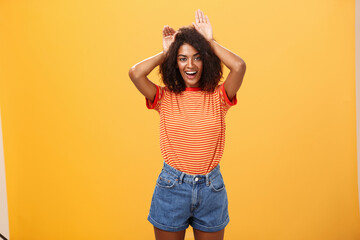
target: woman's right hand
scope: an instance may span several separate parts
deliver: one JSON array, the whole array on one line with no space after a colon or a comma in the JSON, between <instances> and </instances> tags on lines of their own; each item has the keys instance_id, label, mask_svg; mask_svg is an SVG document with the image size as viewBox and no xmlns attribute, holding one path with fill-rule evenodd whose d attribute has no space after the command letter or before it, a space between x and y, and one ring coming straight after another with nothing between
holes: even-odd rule
<instances>
[{"instance_id":1,"label":"woman's right hand","mask_svg":"<svg viewBox=\"0 0 360 240\"><path fill-rule=\"evenodd\" d=\"M163 29L163 53L166 54L169 49L170 45L174 42L177 31L176 31L172 28L170 26L166 25Z\"/></svg>"}]
</instances>

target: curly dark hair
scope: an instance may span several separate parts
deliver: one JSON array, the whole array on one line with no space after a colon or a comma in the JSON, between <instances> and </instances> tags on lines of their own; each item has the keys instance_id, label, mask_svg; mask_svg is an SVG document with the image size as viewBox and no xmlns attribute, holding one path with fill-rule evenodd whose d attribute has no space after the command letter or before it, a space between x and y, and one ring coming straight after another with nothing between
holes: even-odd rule
<instances>
[{"instance_id":1,"label":"curly dark hair","mask_svg":"<svg viewBox=\"0 0 360 240\"><path fill-rule=\"evenodd\" d=\"M199 81L199 87L204 91L213 92L223 76L222 64L220 60L213 51L209 42L192 26L186 26L179 29L174 41L169 48L163 62L159 68L159 72L162 78L162 81L169 90L176 93L180 93L185 90L186 86L177 66L177 56L179 48L186 43L195 48L200 54L203 64L203 68L201 77Z\"/></svg>"}]
</instances>

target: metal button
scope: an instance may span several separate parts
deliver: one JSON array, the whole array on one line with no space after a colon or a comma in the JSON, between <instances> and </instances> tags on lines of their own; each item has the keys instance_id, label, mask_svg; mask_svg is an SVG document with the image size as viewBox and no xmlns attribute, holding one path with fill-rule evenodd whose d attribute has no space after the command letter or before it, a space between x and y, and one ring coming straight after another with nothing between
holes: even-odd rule
<instances>
[{"instance_id":1,"label":"metal button","mask_svg":"<svg viewBox=\"0 0 360 240\"><path fill-rule=\"evenodd\" d=\"M197 182L199 180L198 177L195 177L194 181L195 180Z\"/></svg>"}]
</instances>

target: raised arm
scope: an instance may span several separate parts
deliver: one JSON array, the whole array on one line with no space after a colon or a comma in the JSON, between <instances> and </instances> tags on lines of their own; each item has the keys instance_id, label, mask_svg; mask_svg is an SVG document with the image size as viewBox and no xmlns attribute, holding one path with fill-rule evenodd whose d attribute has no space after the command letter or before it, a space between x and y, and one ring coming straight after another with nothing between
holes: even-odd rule
<instances>
[{"instance_id":1,"label":"raised arm","mask_svg":"<svg viewBox=\"0 0 360 240\"><path fill-rule=\"evenodd\" d=\"M163 52L161 52L157 54L138 63L133 66L129 71L129 76L136 87L146 98L152 101L154 100L156 93L157 90L155 84L149 80L147 76L157 65L161 64L164 58L164 56Z\"/></svg>"},{"instance_id":2,"label":"raised arm","mask_svg":"<svg viewBox=\"0 0 360 240\"><path fill-rule=\"evenodd\" d=\"M136 87L148 100L154 101L156 93L156 87L154 83L149 80L147 76L154 68L162 63L165 57L165 55L174 39L176 34L175 30L168 26L164 26L163 31L163 51L136 64L129 70L129 76Z\"/></svg>"},{"instance_id":3,"label":"raised arm","mask_svg":"<svg viewBox=\"0 0 360 240\"><path fill-rule=\"evenodd\" d=\"M213 39L213 34L211 25L208 17L204 15L204 14L199 8L195 14L196 23L193 22L194 27L209 41L211 45L214 52L230 71L230 72L226 79L224 83L224 87L230 101L235 96L241 85L243 80L246 69L246 65L242 58L227 49L223 47Z\"/></svg>"}]
</instances>

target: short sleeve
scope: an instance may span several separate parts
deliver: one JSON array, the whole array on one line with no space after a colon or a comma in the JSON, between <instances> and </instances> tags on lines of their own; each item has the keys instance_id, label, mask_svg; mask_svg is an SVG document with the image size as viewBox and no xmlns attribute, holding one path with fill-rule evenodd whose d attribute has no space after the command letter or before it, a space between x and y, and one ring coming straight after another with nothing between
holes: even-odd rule
<instances>
[{"instance_id":1,"label":"short sleeve","mask_svg":"<svg viewBox=\"0 0 360 240\"><path fill-rule=\"evenodd\" d=\"M155 84L157 91L156 89L156 94L153 102L145 97L146 103L147 108L149 109L153 109L159 112L159 110L164 93L164 87L162 87L158 85Z\"/></svg>"},{"instance_id":2,"label":"short sleeve","mask_svg":"<svg viewBox=\"0 0 360 240\"><path fill-rule=\"evenodd\" d=\"M235 93L235 95L231 101L229 99L224 87L224 83L223 83L218 87L222 105L225 111L226 111L232 106L236 105L237 103L237 97Z\"/></svg>"}]
</instances>

